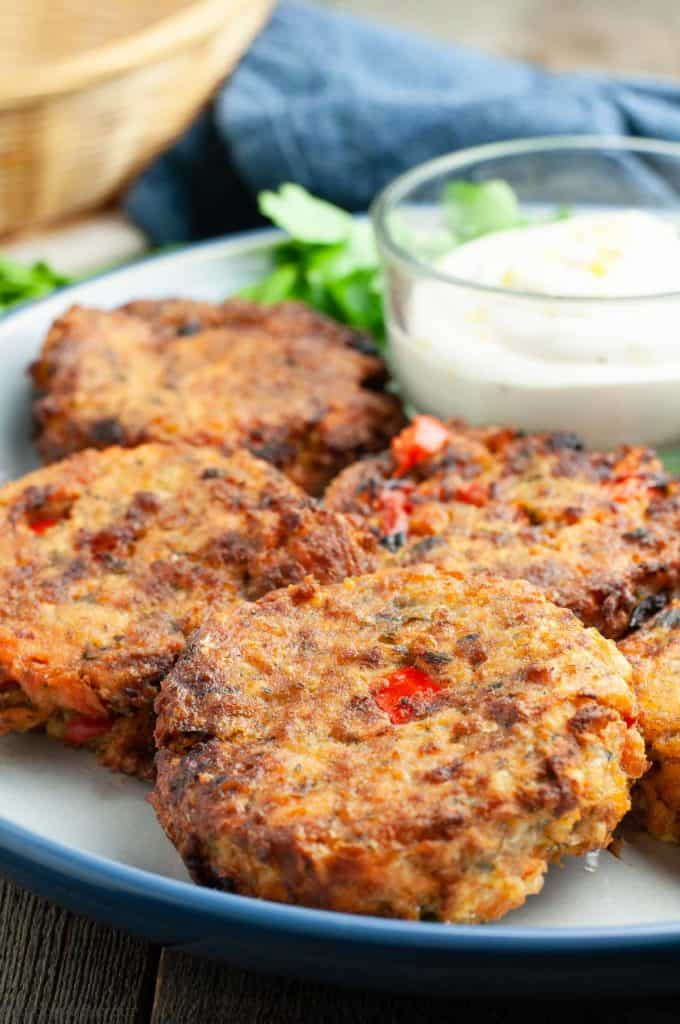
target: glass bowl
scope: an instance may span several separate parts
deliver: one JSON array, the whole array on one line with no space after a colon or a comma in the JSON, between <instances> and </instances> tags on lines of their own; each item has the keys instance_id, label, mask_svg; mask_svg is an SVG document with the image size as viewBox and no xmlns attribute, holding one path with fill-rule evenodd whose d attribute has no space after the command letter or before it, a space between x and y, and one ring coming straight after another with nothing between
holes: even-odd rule
<instances>
[{"instance_id":1,"label":"glass bowl","mask_svg":"<svg viewBox=\"0 0 680 1024\"><path fill-rule=\"evenodd\" d=\"M643 268L653 267L665 292L646 284L619 294L579 294L496 286L455 275L440 265L447 247L453 249L444 195L451 182L506 181L519 199L521 215L531 222L556 220L576 214L637 210L659 216L671 223L670 246L680 245L680 144L631 138L578 136L532 139L482 146L436 159L400 176L378 196L371 211L384 271L389 362L404 396L417 410L445 417L460 417L474 424L508 424L527 430L578 431L590 445L609 447L622 442L670 445L680 440L680 259L675 290L675 261L635 223L631 230ZM514 230L508 238L516 246L518 235Z\"/></svg>"}]
</instances>

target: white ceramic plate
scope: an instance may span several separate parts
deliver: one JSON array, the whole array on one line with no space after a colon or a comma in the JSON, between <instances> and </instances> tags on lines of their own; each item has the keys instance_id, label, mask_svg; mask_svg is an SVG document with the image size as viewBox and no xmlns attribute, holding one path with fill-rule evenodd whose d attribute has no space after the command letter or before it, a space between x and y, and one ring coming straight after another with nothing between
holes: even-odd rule
<instances>
[{"instance_id":1,"label":"white ceramic plate","mask_svg":"<svg viewBox=\"0 0 680 1024\"><path fill-rule=\"evenodd\" d=\"M73 906L162 941L181 942L188 912L213 914L211 942L204 948L193 933L184 945L257 966L257 952L250 958L219 930L214 921L264 922L283 929L281 941L265 966L327 978L335 976L330 964L310 963L290 951L296 948L291 936L310 927L319 945L349 925L353 950L374 966L367 983L385 984L385 951L380 942L411 950L412 967L424 949L435 947L455 959L444 961L434 987L461 989L461 953L505 957L548 950L558 956L570 952L590 956L620 944L639 953L638 939L674 955L680 948L680 850L639 836L624 846L619 860L604 852L594 873L580 859L550 871L544 891L497 925L477 929L378 921L268 905L223 894L202 892L189 884L181 862L156 823L144 784L106 772L86 753L66 749L41 734L0 738L0 833L0 866L20 881ZM26 372L51 321L73 302L108 307L136 298L180 295L219 301L268 270L274 233L264 232L169 253L63 291L0 321L0 472L13 478L38 464L31 444L30 391ZM140 908L148 896L164 900L155 929L140 919ZM418 988L428 973L421 962L418 976L406 965L393 985ZM505 990L518 987L503 968L498 975ZM130 890L118 906L111 906L111 891ZM353 967L362 983L362 964ZM340 958L349 957L348 947L341 947ZM85 881L94 888L84 896Z\"/></svg>"}]
</instances>

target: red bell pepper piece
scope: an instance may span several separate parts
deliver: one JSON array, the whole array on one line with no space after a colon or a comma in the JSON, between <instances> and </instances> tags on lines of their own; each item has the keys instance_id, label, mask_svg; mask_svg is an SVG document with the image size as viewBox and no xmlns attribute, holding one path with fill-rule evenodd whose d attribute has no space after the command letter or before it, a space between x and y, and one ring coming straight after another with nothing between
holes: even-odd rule
<instances>
[{"instance_id":1,"label":"red bell pepper piece","mask_svg":"<svg viewBox=\"0 0 680 1024\"><path fill-rule=\"evenodd\" d=\"M457 489L455 497L458 501L480 507L484 506L488 499L488 488L478 480L473 480L463 484Z\"/></svg>"},{"instance_id":2,"label":"red bell pepper piece","mask_svg":"<svg viewBox=\"0 0 680 1024\"><path fill-rule=\"evenodd\" d=\"M381 512L381 529L384 537L388 538L402 535L405 540L408 533L410 505L408 491L400 488L385 488L379 494L377 500L378 507Z\"/></svg>"},{"instance_id":3,"label":"red bell pepper piece","mask_svg":"<svg viewBox=\"0 0 680 1024\"><path fill-rule=\"evenodd\" d=\"M81 746L109 731L112 725L112 720L108 718L99 718L83 716L77 716L68 720L65 725L63 738L65 743L75 746Z\"/></svg>"},{"instance_id":4,"label":"red bell pepper piece","mask_svg":"<svg viewBox=\"0 0 680 1024\"><path fill-rule=\"evenodd\" d=\"M40 518L29 522L30 529L36 534L41 535L56 525L60 521L56 518Z\"/></svg>"},{"instance_id":5,"label":"red bell pepper piece","mask_svg":"<svg viewBox=\"0 0 680 1024\"><path fill-rule=\"evenodd\" d=\"M391 449L396 465L396 475L403 475L416 465L440 451L450 441L450 433L443 423L434 417L426 415L419 415L414 418L410 425L392 440Z\"/></svg>"},{"instance_id":6,"label":"red bell pepper piece","mask_svg":"<svg viewBox=\"0 0 680 1024\"><path fill-rule=\"evenodd\" d=\"M423 695L437 693L442 687L440 683L415 667L404 667L393 672L387 679L384 684L373 692L375 702L379 708L388 714L393 724L403 724L410 721L415 717L416 707L412 699Z\"/></svg>"}]
</instances>

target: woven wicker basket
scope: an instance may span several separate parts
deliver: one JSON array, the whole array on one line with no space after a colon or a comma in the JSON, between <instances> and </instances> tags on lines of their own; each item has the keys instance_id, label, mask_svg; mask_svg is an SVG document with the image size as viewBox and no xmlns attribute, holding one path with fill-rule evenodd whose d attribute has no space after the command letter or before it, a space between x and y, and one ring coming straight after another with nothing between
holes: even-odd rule
<instances>
[{"instance_id":1,"label":"woven wicker basket","mask_svg":"<svg viewBox=\"0 0 680 1024\"><path fill-rule=\"evenodd\" d=\"M0 2L0 186L0 234L56 219L95 206L112 195L183 128L235 64L270 11L274 0L20 0Z\"/></svg>"}]
</instances>

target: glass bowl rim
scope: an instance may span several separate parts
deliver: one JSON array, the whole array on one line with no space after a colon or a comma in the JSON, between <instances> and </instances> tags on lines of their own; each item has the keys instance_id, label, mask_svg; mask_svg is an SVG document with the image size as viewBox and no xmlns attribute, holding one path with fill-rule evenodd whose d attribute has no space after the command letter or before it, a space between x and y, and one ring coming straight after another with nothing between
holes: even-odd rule
<instances>
[{"instance_id":1,"label":"glass bowl rim","mask_svg":"<svg viewBox=\"0 0 680 1024\"><path fill-rule=\"evenodd\" d=\"M599 296L552 293L507 288L483 283L449 274L415 255L396 240L388 225L388 216L398 202L430 178L485 160L542 151L579 150L613 150L648 153L676 158L680 162L680 143L643 137L614 135L582 135L539 136L508 141L501 141L463 149L436 157L407 170L388 183L377 195L370 207L370 215L379 248L396 259L410 272L473 292L502 296L507 299L536 300L574 305L602 306L608 304L651 303L680 298L680 290L648 294L606 295Z\"/></svg>"}]
</instances>

